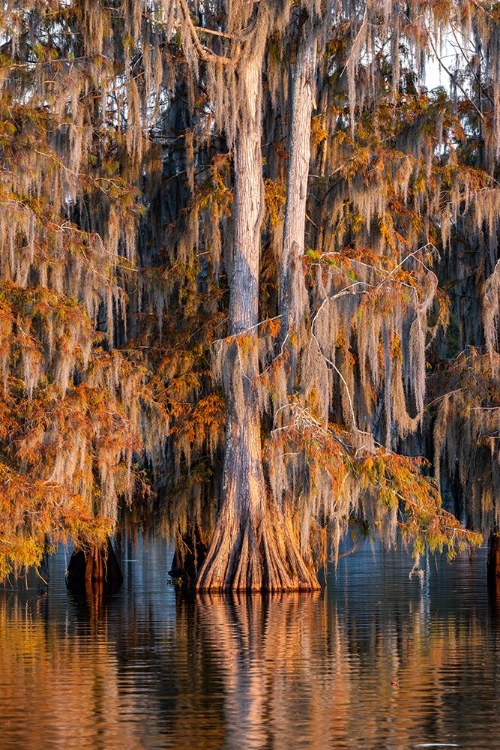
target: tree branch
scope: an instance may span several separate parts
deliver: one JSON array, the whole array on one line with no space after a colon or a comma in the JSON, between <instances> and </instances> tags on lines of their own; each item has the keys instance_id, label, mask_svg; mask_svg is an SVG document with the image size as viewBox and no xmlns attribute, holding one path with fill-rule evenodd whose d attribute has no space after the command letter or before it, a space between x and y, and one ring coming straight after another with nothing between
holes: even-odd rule
<instances>
[{"instance_id":1,"label":"tree branch","mask_svg":"<svg viewBox=\"0 0 500 750\"><path fill-rule=\"evenodd\" d=\"M430 34L429 35L429 43L434 54L439 64L448 75L453 82L466 98L472 106L476 111L483 122L484 116L482 112L472 100L465 90L461 85L456 78L443 62L441 58L438 54Z\"/></svg>"},{"instance_id":2,"label":"tree branch","mask_svg":"<svg viewBox=\"0 0 500 750\"><path fill-rule=\"evenodd\" d=\"M233 64L236 60L224 56L220 56L211 52L206 51L199 39L197 31L200 27L195 26L191 18L189 8L186 0L179 0L183 13L186 24L190 32L194 46L200 58L206 62L211 62L223 65L228 65ZM224 36L219 31L215 34ZM208 31L207 29L203 29L204 33Z\"/></svg>"}]
</instances>

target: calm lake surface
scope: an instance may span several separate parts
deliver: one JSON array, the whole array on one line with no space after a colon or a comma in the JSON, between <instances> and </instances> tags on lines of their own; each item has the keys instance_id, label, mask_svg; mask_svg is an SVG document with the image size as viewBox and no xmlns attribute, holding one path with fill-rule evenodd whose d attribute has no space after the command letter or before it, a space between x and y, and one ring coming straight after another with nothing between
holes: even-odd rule
<instances>
[{"instance_id":1,"label":"calm lake surface","mask_svg":"<svg viewBox=\"0 0 500 750\"><path fill-rule=\"evenodd\" d=\"M408 578L413 562L404 554L369 547L339 561L337 575L330 570L327 590L316 595L181 598L167 582L172 552L164 542L156 541L145 546L129 543L123 551L124 586L106 602L76 600L64 587L65 552L51 558L49 591L36 584L24 591L0 590L0 749L89 748L93 750L173 748L178 750L328 748L414 748L433 747L500 748L500 609L487 598L484 549L448 564L445 559L423 560L424 576Z\"/></svg>"}]
</instances>

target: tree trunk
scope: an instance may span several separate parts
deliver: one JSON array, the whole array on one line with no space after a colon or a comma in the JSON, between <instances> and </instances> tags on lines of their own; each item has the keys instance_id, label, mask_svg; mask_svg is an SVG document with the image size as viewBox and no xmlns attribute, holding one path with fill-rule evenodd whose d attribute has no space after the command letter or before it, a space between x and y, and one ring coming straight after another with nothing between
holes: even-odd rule
<instances>
[{"instance_id":1,"label":"tree trunk","mask_svg":"<svg viewBox=\"0 0 500 750\"><path fill-rule=\"evenodd\" d=\"M167 572L175 582L179 582L189 587L193 585L196 580L197 575L206 557L207 551L207 546L204 532L200 526L197 524L192 527L184 534L176 539L176 544L171 569Z\"/></svg>"},{"instance_id":2,"label":"tree trunk","mask_svg":"<svg viewBox=\"0 0 500 750\"><path fill-rule=\"evenodd\" d=\"M487 573L489 584L496 590L500 589L500 532L497 530L492 530L490 534L488 542L488 550Z\"/></svg>"},{"instance_id":3,"label":"tree trunk","mask_svg":"<svg viewBox=\"0 0 500 750\"><path fill-rule=\"evenodd\" d=\"M69 588L76 590L84 590L88 584L98 584L106 588L107 592L118 590L123 582L123 576L109 537L106 544L102 547L96 546L89 551L78 550L72 553L66 575L66 581Z\"/></svg>"},{"instance_id":4,"label":"tree trunk","mask_svg":"<svg viewBox=\"0 0 500 750\"><path fill-rule=\"evenodd\" d=\"M235 188L234 213L234 254L230 277L229 342L224 353L223 374L227 406L226 435L222 507L205 563L199 573L197 589L221 590L225 589L258 591L307 590L320 588L315 573L303 561L298 550L291 527L278 507L268 497L263 471L260 418L257 388L259 369L257 337L261 227L264 211L261 141L262 130L261 91L262 66L264 53L263 34L256 34L256 42L249 56L240 62L239 92L237 129L234 153Z\"/></svg>"},{"instance_id":5,"label":"tree trunk","mask_svg":"<svg viewBox=\"0 0 500 750\"><path fill-rule=\"evenodd\" d=\"M291 66L290 77L290 103L287 183L280 285L281 344L293 328L298 335L303 326L307 304L307 295L302 264L304 253L307 192L310 160L311 120L314 101L316 62L317 31L313 23L306 20L300 23L300 15L306 11L299 11L299 36L295 64ZM292 384L295 376L296 360L296 348L288 342L291 364Z\"/></svg>"}]
</instances>

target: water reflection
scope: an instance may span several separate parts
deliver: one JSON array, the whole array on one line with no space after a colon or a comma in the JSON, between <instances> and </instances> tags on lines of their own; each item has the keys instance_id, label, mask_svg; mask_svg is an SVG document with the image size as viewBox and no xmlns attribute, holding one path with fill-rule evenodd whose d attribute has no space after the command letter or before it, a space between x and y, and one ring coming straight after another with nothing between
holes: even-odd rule
<instances>
[{"instance_id":1,"label":"water reflection","mask_svg":"<svg viewBox=\"0 0 500 750\"><path fill-rule=\"evenodd\" d=\"M308 743L311 747L315 698L319 683L314 672L313 655L316 637L324 635L325 601L317 594L302 596L297 594L268 597L257 596L209 597L198 598L197 603L204 646L213 655L220 676L222 691L225 698L223 705L227 729L226 743L228 747L245 747L249 748L282 747L305 726L309 726Z\"/></svg>"},{"instance_id":2,"label":"water reflection","mask_svg":"<svg viewBox=\"0 0 500 750\"><path fill-rule=\"evenodd\" d=\"M68 593L63 584L64 557L52 559L50 590L42 592L37 584L25 591L0 591L0 747L10 750L50 747L134 750L156 748L196 749L367 748L408 748L434 745L495 748L500 725L499 607L486 596L485 552L449 563L428 561L422 585L419 578L408 578L412 563L402 554L366 549L340 562L336 577L331 571L328 591L312 595L183 597L167 584L171 551L159 542L147 547L127 545L122 554L125 580L122 590L108 599L93 596L81 599Z\"/></svg>"}]
</instances>

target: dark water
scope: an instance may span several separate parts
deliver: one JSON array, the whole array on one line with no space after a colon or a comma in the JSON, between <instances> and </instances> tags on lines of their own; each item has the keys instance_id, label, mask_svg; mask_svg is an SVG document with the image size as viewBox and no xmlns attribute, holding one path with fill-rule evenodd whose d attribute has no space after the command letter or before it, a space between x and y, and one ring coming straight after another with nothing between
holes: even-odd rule
<instances>
[{"instance_id":1,"label":"dark water","mask_svg":"<svg viewBox=\"0 0 500 750\"><path fill-rule=\"evenodd\" d=\"M49 592L35 585L26 591L0 591L0 749L77 748L133 750L160 748L193 749L296 748L407 748L430 747L500 748L500 661L499 614L486 595L484 549L471 560L466 555L450 565L444 559L423 561L424 575L409 577L412 563L404 554L366 548L340 561L337 576L331 571L327 591L318 595L180 598L167 582L171 551L160 541L144 549L139 545L124 549L125 584L108 602L78 601L66 592L63 581L64 552L51 559Z\"/></svg>"}]
</instances>

